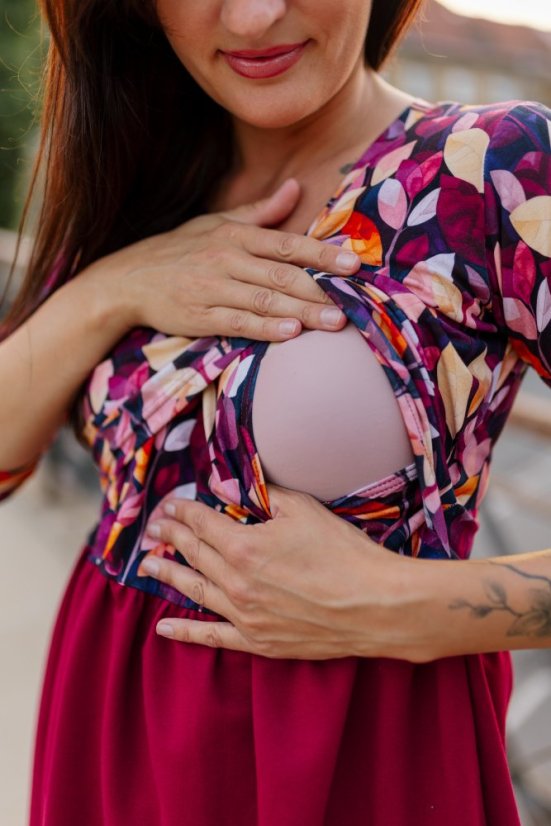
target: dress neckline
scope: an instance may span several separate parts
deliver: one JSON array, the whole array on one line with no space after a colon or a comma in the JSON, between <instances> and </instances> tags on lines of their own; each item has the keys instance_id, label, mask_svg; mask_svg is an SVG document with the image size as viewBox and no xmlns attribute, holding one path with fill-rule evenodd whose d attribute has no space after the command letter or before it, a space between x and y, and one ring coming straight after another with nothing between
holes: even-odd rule
<instances>
[{"instance_id":1,"label":"dress neckline","mask_svg":"<svg viewBox=\"0 0 551 826\"><path fill-rule=\"evenodd\" d=\"M348 165L347 171L343 175L334 191L329 198L315 216L304 235L309 237L321 222L331 211L334 205L341 196L346 193L358 169L365 168L380 145L388 140L400 123L406 124L408 119L413 111L418 111L421 115L441 106L442 102L430 103L420 98L412 98L405 108L363 149L360 155L355 161Z\"/></svg>"}]
</instances>

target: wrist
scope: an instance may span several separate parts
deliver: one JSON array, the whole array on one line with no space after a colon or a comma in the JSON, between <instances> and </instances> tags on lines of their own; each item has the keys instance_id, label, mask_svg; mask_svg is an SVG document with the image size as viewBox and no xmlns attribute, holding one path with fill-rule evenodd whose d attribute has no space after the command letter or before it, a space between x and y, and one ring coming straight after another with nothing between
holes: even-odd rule
<instances>
[{"instance_id":1,"label":"wrist","mask_svg":"<svg viewBox=\"0 0 551 826\"><path fill-rule=\"evenodd\" d=\"M446 655L442 652L442 608L446 601L446 581L452 573L449 568L454 561L417 559L403 556L385 550L379 559L380 571L374 570L372 558L366 570L368 594L373 587L373 579L377 581L379 596L378 615L375 629L373 625L373 606L366 605L366 614L360 627L365 628L363 656L379 656L405 660L417 663L427 662Z\"/></svg>"},{"instance_id":2,"label":"wrist","mask_svg":"<svg viewBox=\"0 0 551 826\"><path fill-rule=\"evenodd\" d=\"M117 270L115 266L111 265L108 257L99 260L89 266L65 286L79 292L80 306L87 307L87 320L93 331L104 331L112 342L116 341L131 329L140 324L137 309L133 303L131 291L125 289L125 280Z\"/></svg>"}]
</instances>

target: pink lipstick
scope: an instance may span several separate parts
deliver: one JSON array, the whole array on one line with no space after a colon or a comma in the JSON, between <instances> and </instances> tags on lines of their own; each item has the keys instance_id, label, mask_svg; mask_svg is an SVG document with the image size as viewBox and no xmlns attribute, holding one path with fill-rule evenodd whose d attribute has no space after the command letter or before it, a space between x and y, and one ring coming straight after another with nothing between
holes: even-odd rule
<instances>
[{"instance_id":1,"label":"pink lipstick","mask_svg":"<svg viewBox=\"0 0 551 826\"><path fill-rule=\"evenodd\" d=\"M239 75L250 78L268 78L281 74L286 71L300 59L308 41L296 44L285 44L260 50L245 50L230 52L222 52L229 66Z\"/></svg>"}]
</instances>

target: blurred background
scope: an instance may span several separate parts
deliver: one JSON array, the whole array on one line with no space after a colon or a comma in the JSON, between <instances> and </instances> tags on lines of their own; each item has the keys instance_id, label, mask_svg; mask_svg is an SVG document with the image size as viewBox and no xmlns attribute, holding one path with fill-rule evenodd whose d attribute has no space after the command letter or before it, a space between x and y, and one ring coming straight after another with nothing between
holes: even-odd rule
<instances>
[{"instance_id":1,"label":"blurred background","mask_svg":"<svg viewBox=\"0 0 551 826\"><path fill-rule=\"evenodd\" d=\"M100 496L92 462L67 431L62 430L34 477L11 499L0 506L0 562L4 571L0 584L0 816L2 826L22 826L27 822L28 796L34 728L41 678L52 624L65 584L86 536L96 520ZM396 85L430 101L451 100L480 103L512 99L538 100L551 107L551 2L543 0L448 0L444 3L428 0L424 11L384 73ZM479 556L551 548L551 393L534 375L528 375L512 418L495 451L492 478L474 554ZM40 112L40 69L47 42L33 0L0 0L0 293L15 251L15 238L37 142L37 122ZM516 684L509 716L509 758L524 826L551 826L551 651L515 653ZM29 242L23 244L14 283L23 270Z\"/></svg>"}]
</instances>

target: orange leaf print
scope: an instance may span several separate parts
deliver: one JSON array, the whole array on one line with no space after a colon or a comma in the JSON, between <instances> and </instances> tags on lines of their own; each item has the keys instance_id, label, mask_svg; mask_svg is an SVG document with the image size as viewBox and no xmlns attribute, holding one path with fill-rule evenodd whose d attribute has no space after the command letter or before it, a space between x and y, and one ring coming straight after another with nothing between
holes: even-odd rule
<instances>
[{"instance_id":1,"label":"orange leaf print","mask_svg":"<svg viewBox=\"0 0 551 826\"><path fill-rule=\"evenodd\" d=\"M382 265L382 259L383 253L381 236L374 222L368 217L358 212L354 211L341 229L341 233L349 236L349 241L345 242L344 246L348 249L352 249L360 258L363 264L378 266Z\"/></svg>"}]
</instances>

